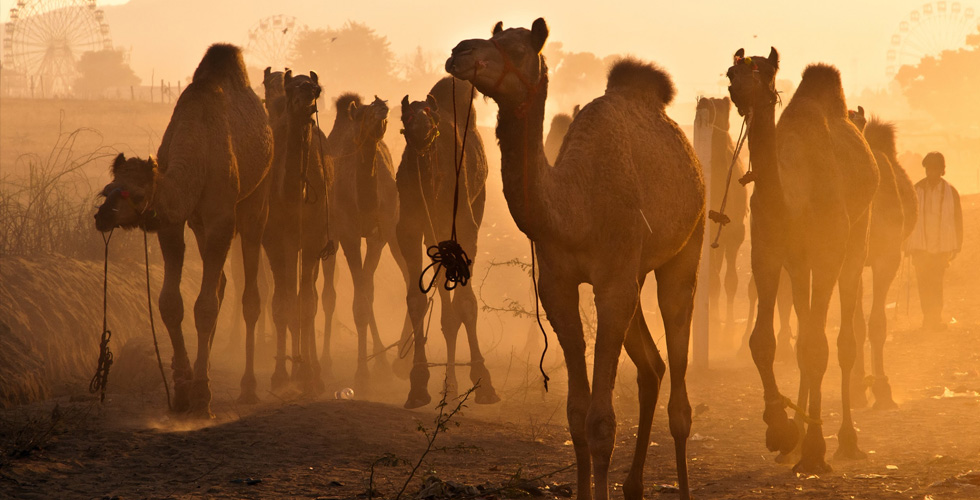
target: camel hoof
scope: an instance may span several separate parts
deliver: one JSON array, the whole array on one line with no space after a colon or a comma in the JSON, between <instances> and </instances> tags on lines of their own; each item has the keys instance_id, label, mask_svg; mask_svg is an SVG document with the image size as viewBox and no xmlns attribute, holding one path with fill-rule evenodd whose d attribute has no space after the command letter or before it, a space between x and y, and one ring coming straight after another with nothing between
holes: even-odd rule
<instances>
[{"instance_id":1,"label":"camel hoof","mask_svg":"<svg viewBox=\"0 0 980 500\"><path fill-rule=\"evenodd\" d=\"M796 463L799 459L798 454L792 452L786 453L780 452L775 458L774 460L776 463L786 465Z\"/></svg>"},{"instance_id":2,"label":"camel hoof","mask_svg":"<svg viewBox=\"0 0 980 500\"><path fill-rule=\"evenodd\" d=\"M852 427L847 427L841 429L838 433L839 446L834 455L835 459L848 460L861 460L866 458L866 454L858 449L856 433Z\"/></svg>"},{"instance_id":3,"label":"camel hoof","mask_svg":"<svg viewBox=\"0 0 980 500\"><path fill-rule=\"evenodd\" d=\"M476 392L476 396L475 400L477 404L494 404L500 402L501 398L497 395L493 387L489 386L485 389L482 387L478 388Z\"/></svg>"},{"instance_id":4,"label":"camel hoof","mask_svg":"<svg viewBox=\"0 0 980 500\"><path fill-rule=\"evenodd\" d=\"M186 413L190 408L190 380L174 379L174 396L172 406L173 413Z\"/></svg>"},{"instance_id":5,"label":"camel hoof","mask_svg":"<svg viewBox=\"0 0 980 500\"><path fill-rule=\"evenodd\" d=\"M832 467L828 464L826 462L822 456L813 457L807 458L805 455L793 468L794 473L807 475L814 474L822 474L832 472Z\"/></svg>"},{"instance_id":6,"label":"camel hoof","mask_svg":"<svg viewBox=\"0 0 980 500\"><path fill-rule=\"evenodd\" d=\"M423 394L414 394L414 392L409 394L409 396L405 404L404 403L404 408L409 409L414 409L422 407L428 405L431 401L431 396L427 392Z\"/></svg>"},{"instance_id":7,"label":"camel hoof","mask_svg":"<svg viewBox=\"0 0 980 500\"><path fill-rule=\"evenodd\" d=\"M767 424L766 439L767 448L771 451L779 451L785 454L791 453L796 446L799 439L799 432L796 426L789 420L781 402L773 404L768 404L764 412L763 419Z\"/></svg>"},{"instance_id":8,"label":"camel hoof","mask_svg":"<svg viewBox=\"0 0 980 500\"><path fill-rule=\"evenodd\" d=\"M643 484L636 484L629 480L629 477L626 482L622 485L622 489L625 500L643 500Z\"/></svg>"},{"instance_id":9,"label":"camel hoof","mask_svg":"<svg viewBox=\"0 0 980 500\"><path fill-rule=\"evenodd\" d=\"M887 410L895 409L899 408L892 398L892 391L887 377L877 377L872 384L872 391L875 401L873 407L876 410Z\"/></svg>"},{"instance_id":10,"label":"camel hoof","mask_svg":"<svg viewBox=\"0 0 980 500\"><path fill-rule=\"evenodd\" d=\"M288 385L289 381L289 377L284 368L277 368L273 374L271 378L271 388L273 392L277 392L282 390Z\"/></svg>"}]
</instances>

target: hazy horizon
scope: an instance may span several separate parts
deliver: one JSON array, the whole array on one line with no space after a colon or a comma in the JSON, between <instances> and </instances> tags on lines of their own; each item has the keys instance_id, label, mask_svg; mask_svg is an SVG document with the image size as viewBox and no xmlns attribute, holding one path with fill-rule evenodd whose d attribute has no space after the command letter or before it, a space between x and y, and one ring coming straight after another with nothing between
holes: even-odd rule
<instances>
[{"instance_id":1,"label":"hazy horizon","mask_svg":"<svg viewBox=\"0 0 980 500\"><path fill-rule=\"evenodd\" d=\"M219 41L245 45L249 28L260 19L277 14L294 16L309 28L339 27L348 21L362 22L387 39L397 58L414 52L418 46L437 63L461 39L487 36L495 21L502 20L505 26L528 26L537 17L545 17L552 31L548 42L562 42L566 51L591 52L601 57L613 54L630 54L660 64L673 76L682 102L692 100L698 95L722 95L725 91L722 74L735 50L743 46L748 54L767 54L771 45L782 53L781 78L797 82L804 66L814 62L827 62L841 68L845 90L850 94L887 87L886 56L892 36L912 10L923 9L922 0L852 2L842 0L796 3L791 8L776 0L758 0L748 5L712 0L694 3L616 3L596 9L591 2L547 0L534 5L512 0L503 0L489 4L472 4L461 10L443 0L432 2L423 10L408 1L342 3L294 0L246 5L228 0L209 0L198 3L155 0L108 0L98 2L105 10L115 47L130 51L132 68L145 83L158 80L181 81L190 75L208 45ZM5 22L14 1L4 0L0 8ZM132 20L152 18L160 32ZM980 1L953 2L979 10ZM183 10L192 4L198 11L195 15ZM220 17L220 24L209 21Z\"/></svg>"}]
</instances>

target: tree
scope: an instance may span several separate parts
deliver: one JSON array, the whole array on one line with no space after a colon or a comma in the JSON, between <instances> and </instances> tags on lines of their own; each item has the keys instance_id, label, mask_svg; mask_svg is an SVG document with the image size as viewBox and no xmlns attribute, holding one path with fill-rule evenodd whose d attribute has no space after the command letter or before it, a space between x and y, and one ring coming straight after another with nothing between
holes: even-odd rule
<instances>
[{"instance_id":1,"label":"tree","mask_svg":"<svg viewBox=\"0 0 980 500\"><path fill-rule=\"evenodd\" d=\"M80 56L76 68L81 75L75 82L73 87L76 95L90 97L101 97L108 88L123 88L141 84L141 79L137 77L127 62L123 51L118 50L87 51Z\"/></svg>"},{"instance_id":2,"label":"tree","mask_svg":"<svg viewBox=\"0 0 980 500\"><path fill-rule=\"evenodd\" d=\"M325 97L330 98L348 91L359 92L367 99L377 94L384 99L399 97L382 95L396 91L395 59L386 37L378 35L365 24L349 21L340 29L333 28L309 30L298 35L295 45L295 59L292 69L300 73L306 73L312 70L319 74Z\"/></svg>"},{"instance_id":3,"label":"tree","mask_svg":"<svg viewBox=\"0 0 980 500\"><path fill-rule=\"evenodd\" d=\"M956 50L945 50L937 57L925 57L916 65L902 66L895 77L908 101L911 108L923 111L938 120L943 128L980 129L980 98L976 98L980 86L980 34L973 34L966 38L967 46Z\"/></svg>"}]
</instances>

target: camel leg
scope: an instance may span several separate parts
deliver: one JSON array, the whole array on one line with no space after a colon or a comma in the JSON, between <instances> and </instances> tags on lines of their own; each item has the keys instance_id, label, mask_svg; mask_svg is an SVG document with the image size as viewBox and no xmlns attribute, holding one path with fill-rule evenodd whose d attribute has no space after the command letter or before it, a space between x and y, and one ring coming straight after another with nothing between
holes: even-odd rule
<instances>
[{"instance_id":1,"label":"camel leg","mask_svg":"<svg viewBox=\"0 0 980 500\"><path fill-rule=\"evenodd\" d=\"M725 252L726 266L725 283L725 287L727 303L725 324L726 338L733 338L737 344L737 338L734 338L735 332L734 327L735 323L734 314L734 301L737 294L739 281L737 267L737 256L741 240L737 240L726 245Z\"/></svg>"},{"instance_id":2,"label":"camel leg","mask_svg":"<svg viewBox=\"0 0 980 500\"><path fill-rule=\"evenodd\" d=\"M791 260L781 273L780 284L780 289L777 296L777 303L781 314L789 309L784 302L795 304L797 308L798 331L802 332L807 328L810 309L811 272L805 261ZM784 352L782 356L791 356L787 361L794 358L799 371L799 380L797 402L798 407L805 408L808 400L810 387L806 378L807 373L802 368L804 362L800 356L800 351L793 352L791 347L788 353ZM802 443L798 442L797 446L791 451L781 450L774 462L784 464L799 462L801 451ZM805 421L802 413L796 411L793 422L797 430L797 435L801 436L805 434ZM791 255L803 255L803 250L798 248L790 252ZM781 326L781 332L789 329L789 326ZM784 299L783 295L789 295L789 299ZM777 354L780 348L777 343Z\"/></svg>"},{"instance_id":3,"label":"camel leg","mask_svg":"<svg viewBox=\"0 0 980 500\"><path fill-rule=\"evenodd\" d=\"M195 229L195 234L198 238L203 264L203 269L201 291L194 305L195 324L198 334L198 350L194 368L194 377L191 388L190 407L191 412L202 417L211 418L210 407L211 394L208 375L210 351L215 330L217 314L220 306L219 291L223 268L235 231L234 216L223 220L216 221L204 227Z\"/></svg>"},{"instance_id":4,"label":"camel leg","mask_svg":"<svg viewBox=\"0 0 980 500\"><path fill-rule=\"evenodd\" d=\"M424 323L427 306L427 299L418 286L418 277L422 269L422 254L423 232L418 215L403 210L396 227L396 234L398 245L405 267L407 315L410 319L412 340L409 344L414 352L409 352L408 338L400 339L398 358L412 361L409 377L411 386L404 408L417 408L428 404L431 400L427 387L430 375L425 350Z\"/></svg>"},{"instance_id":5,"label":"camel leg","mask_svg":"<svg viewBox=\"0 0 980 500\"><path fill-rule=\"evenodd\" d=\"M316 282L319 269L319 251L321 246L319 240L304 246L308 247L302 252L302 260L300 264L299 297L299 306L301 310L301 323L299 327L300 352L303 362L301 368L303 372L298 376L304 385L304 392L314 395L320 395L324 390L319 362L316 351L315 328L315 318L317 311L318 296L316 286Z\"/></svg>"},{"instance_id":6,"label":"camel leg","mask_svg":"<svg viewBox=\"0 0 980 500\"><path fill-rule=\"evenodd\" d=\"M893 409L898 407L892 398L891 387L885 374L883 358L883 349L887 334L887 326L885 310L885 304L889 288L897 273L901 263L901 254L897 251L875 262L873 269L873 302L868 326L871 345L872 375L873 375L872 391L875 401L873 407L877 409Z\"/></svg>"},{"instance_id":7,"label":"camel leg","mask_svg":"<svg viewBox=\"0 0 980 500\"><path fill-rule=\"evenodd\" d=\"M389 249L401 273L406 284L406 291L410 293L414 290L418 290L418 280L421 269L410 269L406 261L406 255L401 249L401 245L398 226L402 224L402 219L413 216L407 212L408 208L402 205L400 213L405 215L400 216L396 225L387 236ZM413 325L410 313L406 310L396 356L392 365L392 370L395 375L403 379L409 378L412 367L412 352L414 345L411 341L413 330ZM411 228L421 239L422 227L414 222L406 221L406 228ZM421 242L417 241L411 244L419 246ZM414 221L420 221L417 215Z\"/></svg>"},{"instance_id":8,"label":"camel leg","mask_svg":"<svg viewBox=\"0 0 980 500\"><path fill-rule=\"evenodd\" d=\"M846 247L846 252L838 279L841 309L841 327L837 341L839 362L842 378L842 421L838 436L839 446L835 454L835 458L862 459L867 456L858 449L856 432L853 425L851 407L851 377L856 355L856 345L854 329L856 305L861 298L858 294L862 273L867 256L868 229L870 216L867 212L861 219L851 226ZM863 317L859 320L864 321Z\"/></svg>"},{"instance_id":9,"label":"camel leg","mask_svg":"<svg viewBox=\"0 0 980 500\"><path fill-rule=\"evenodd\" d=\"M637 435L632 463L623 486L624 497L628 500L637 500L643 498L643 470L649 446L652 422L659 394L660 385L666 371L666 367L654 342L643 314L642 308L638 308L634 321L627 335L624 345L627 352L637 369L637 382L640 407Z\"/></svg>"},{"instance_id":10,"label":"camel leg","mask_svg":"<svg viewBox=\"0 0 980 500\"><path fill-rule=\"evenodd\" d=\"M864 381L866 376L865 361L865 345L867 338L867 331L863 306L863 279L860 275L857 282L856 298L854 308L853 328L855 341L855 351L854 364L850 378L850 399L852 408L863 408L867 406L866 386Z\"/></svg>"},{"instance_id":11,"label":"camel leg","mask_svg":"<svg viewBox=\"0 0 980 500\"><path fill-rule=\"evenodd\" d=\"M259 401L256 390L257 385L254 373L255 339L255 327L259 316L261 305L257 279L258 270L261 247L261 237L255 234L243 232L241 239L241 249L244 274L244 287L241 304L246 329L245 340L245 370L240 384L241 392L237 402L245 404L253 404ZM250 231L246 227L243 231Z\"/></svg>"},{"instance_id":12,"label":"camel leg","mask_svg":"<svg viewBox=\"0 0 980 500\"><path fill-rule=\"evenodd\" d=\"M739 357L750 356L750 340L755 322L755 313L757 305L758 295L754 276L754 272L750 277L747 293L748 297L748 308L746 326L740 346L737 355Z\"/></svg>"},{"instance_id":13,"label":"camel leg","mask_svg":"<svg viewBox=\"0 0 980 500\"><path fill-rule=\"evenodd\" d=\"M546 263L542 260L539 283L539 293L541 303L562 347L568 375L567 418L576 458L577 474L577 499L582 500L592 500L591 460L589 440L587 432L587 419L591 398L585 354L586 346L579 310L579 295L578 284L563 279L556 273L550 272Z\"/></svg>"},{"instance_id":14,"label":"camel leg","mask_svg":"<svg viewBox=\"0 0 980 500\"><path fill-rule=\"evenodd\" d=\"M683 250L670 261L656 270L658 289L658 301L663 317L668 355L671 388L668 405L669 426L675 445L675 457L680 495L681 500L690 500L690 494L686 456L686 444L690 433L692 414L687 392L686 381L692 318L703 232L696 230L694 235Z\"/></svg>"},{"instance_id":15,"label":"camel leg","mask_svg":"<svg viewBox=\"0 0 980 500\"><path fill-rule=\"evenodd\" d=\"M367 247L363 267L363 288L368 315L368 323L372 338L373 353L376 371L375 376L387 381L391 376L391 368L387 358L386 347L381 338L374 311L375 289L374 279L380 260L383 251L388 241L377 237L367 238Z\"/></svg>"},{"instance_id":16,"label":"camel leg","mask_svg":"<svg viewBox=\"0 0 980 500\"><path fill-rule=\"evenodd\" d=\"M782 362L791 362L795 360L796 356L792 341L793 336L792 329L791 316L794 306L794 297L793 286L788 272L784 270L780 274L780 283L776 298L778 310L779 322L779 330L777 336L777 349L776 359Z\"/></svg>"},{"instance_id":17,"label":"camel leg","mask_svg":"<svg viewBox=\"0 0 980 500\"><path fill-rule=\"evenodd\" d=\"M229 314L230 324L229 335L228 340L223 350L225 355L230 356L234 356L239 353L244 340L241 329L242 323L238 320L244 317L245 313L241 302L233 302L233 308ZM244 259L242 248L244 241L238 236L239 245L232 244L229 254L226 270L231 276L234 290L243 294L245 288L244 284L245 278L243 273Z\"/></svg>"},{"instance_id":18,"label":"camel leg","mask_svg":"<svg viewBox=\"0 0 980 500\"><path fill-rule=\"evenodd\" d=\"M331 353L331 344L333 317L336 309L336 302L337 296L335 279L336 261L336 254L335 254L322 261L321 267L323 274L323 284L321 300L324 316L323 340L322 353L320 357L320 362L322 377L329 383L334 380L333 369L333 365Z\"/></svg>"},{"instance_id":19,"label":"camel leg","mask_svg":"<svg viewBox=\"0 0 980 500\"><path fill-rule=\"evenodd\" d=\"M477 388L475 392L476 396L475 400L477 404L493 404L501 401L493 386L490 372L486 367L485 360L479 345L479 338L477 330L478 306L472 283L464 287L462 286L457 287L454 292L453 304L457 317L461 319L466 331L470 357L470 380Z\"/></svg>"},{"instance_id":20,"label":"camel leg","mask_svg":"<svg viewBox=\"0 0 980 500\"><path fill-rule=\"evenodd\" d=\"M367 352L367 337L370 320L370 311L364 289L366 280L363 270L360 248L360 238L353 238L342 241L341 245L351 273L354 286L353 303L353 313L357 338L357 367L355 373L355 393L367 395L370 390L370 385Z\"/></svg>"},{"instance_id":21,"label":"camel leg","mask_svg":"<svg viewBox=\"0 0 980 500\"><path fill-rule=\"evenodd\" d=\"M272 316L276 332L276 350L275 367L271 380L271 387L274 392L286 387L289 378L286 368L286 349L287 331L291 323L295 305L296 295L295 276L295 259L288 259L288 255L292 253L283 248L281 241L267 237L268 242L265 247L272 271L274 286L272 305L273 312Z\"/></svg>"},{"instance_id":22,"label":"camel leg","mask_svg":"<svg viewBox=\"0 0 980 500\"><path fill-rule=\"evenodd\" d=\"M616 437L616 420L612 399L618 364L627 332L639 303L639 288L636 276L627 275L608 278L595 286L596 304L598 320L593 371L593 388L586 424L589 447L592 458L596 500L607 500L609 492L608 471ZM636 269L635 264L627 259L620 269Z\"/></svg>"},{"instance_id":23,"label":"camel leg","mask_svg":"<svg viewBox=\"0 0 980 500\"><path fill-rule=\"evenodd\" d=\"M794 472L813 474L825 473L831 470L825 459L826 446L820 421L821 416L822 396L821 386L826 371L828 356L828 346L825 328L830 299L835 282L835 273L831 265L820 265L827 262L826 256L815 264L812 275L810 305L809 311L804 312L802 307L797 307L797 313L801 320L801 326L798 333L797 348L801 374L801 392L806 391L808 404L804 406L811 420L805 433L801 448L801 459L793 468ZM799 278L794 271L792 277L795 292ZM813 253L823 253L818 246ZM853 304L849 312L853 318Z\"/></svg>"},{"instance_id":24,"label":"camel leg","mask_svg":"<svg viewBox=\"0 0 980 500\"><path fill-rule=\"evenodd\" d=\"M443 391L448 402L454 399L458 396L458 382L456 374L456 356L458 335L462 322L455 308L452 293L446 290L442 284L437 283L436 288L440 298L441 310L440 324L447 348L446 367Z\"/></svg>"},{"instance_id":25,"label":"camel leg","mask_svg":"<svg viewBox=\"0 0 980 500\"><path fill-rule=\"evenodd\" d=\"M766 445L769 450L788 454L794 449L799 438L797 429L789 420L785 409L784 396L780 393L775 379L773 366L776 348L776 341L773 326L775 304L782 268L778 251L774 246L758 240L752 243L752 269L758 295L758 312L755 325L749 341L753 360L760 374L764 389L765 408L763 418L767 425Z\"/></svg>"},{"instance_id":26,"label":"camel leg","mask_svg":"<svg viewBox=\"0 0 980 500\"><path fill-rule=\"evenodd\" d=\"M165 272L158 303L160 314L170 337L174 352L171 368L174 386L173 410L179 413L186 412L190 407L189 390L193 374L183 337L181 325L183 320L184 310L180 287L185 248L184 237L184 224L159 230L158 237L164 262Z\"/></svg>"}]
</instances>

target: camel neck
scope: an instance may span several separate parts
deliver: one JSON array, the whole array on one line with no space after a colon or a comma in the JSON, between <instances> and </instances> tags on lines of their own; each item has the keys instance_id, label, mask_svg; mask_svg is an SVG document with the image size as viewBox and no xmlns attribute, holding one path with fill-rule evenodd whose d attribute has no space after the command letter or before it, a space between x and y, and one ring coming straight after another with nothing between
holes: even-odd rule
<instances>
[{"instance_id":1,"label":"camel neck","mask_svg":"<svg viewBox=\"0 0 980 500\"><path fill-rule=\"evenodd\" d=\"M764 188L771 185L778 185L778 171L776 149L776 131L774 106L768 105L753 109L752 120L748 129L748 141L751 165L757 177L756 186Z\"/></svg>"},{"instance_id":2,"label":"camel neck","mask_svg":"<svg viewBox=\"0 0 980 500\"><path fill-rule=\"evenodd\" d=\"M553 237L557 229L554 218L550 216L556 208L552 205L551 168L544 154L543 136L544 107L547 94L547 77L545 74L537 92L528 102L518 105L499 103L498 124L496 131L502 154L501 167L504 195L513 218L519 229L534 241Z\"/></svg>"}]
</instances>

